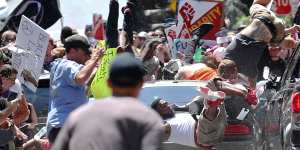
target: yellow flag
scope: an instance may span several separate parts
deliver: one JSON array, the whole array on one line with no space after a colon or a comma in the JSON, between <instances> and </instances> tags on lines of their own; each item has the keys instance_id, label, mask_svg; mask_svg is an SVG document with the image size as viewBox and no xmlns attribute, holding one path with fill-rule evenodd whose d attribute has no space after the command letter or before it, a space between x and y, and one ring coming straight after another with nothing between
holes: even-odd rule
<instances>
[{"instance_id":1,"label":"yellow flag","mask_svg":"<svg viewBox=\"0 0 300 150\"><path fill-rule=\"evenodd\" d=\"M174 13L176 12L177 6L177 0L171 0L170 4L169 5L170 10Z\"/></svg>"},{"instance_id":2,"label":"yellow flag","mask_svg":"<svg viewBox=\"0 0 300 150\"><path fill-rule=\"evenodd\" d=\"M92 82L91 85L90 91L91 93L94 97L96 99L107 97L112 95L111 89L109 88L107 84L107 80L109 69L109 65L112 60L116 55L117 53L117 49L115 48L110 48L105 51L105 55L103 57L100 65Z\"/></svg>"}]
</instances>

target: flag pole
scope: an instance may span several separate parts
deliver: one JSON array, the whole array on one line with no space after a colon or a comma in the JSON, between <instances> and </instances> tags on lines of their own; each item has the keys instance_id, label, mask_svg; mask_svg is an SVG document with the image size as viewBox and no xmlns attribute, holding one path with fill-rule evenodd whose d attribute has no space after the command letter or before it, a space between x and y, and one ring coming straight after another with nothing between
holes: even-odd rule
<instances>
[{"instance_id":1,"label":"flag pole","mask_svg":"<svg viewBox=\"0 0 300 150\"><path fill-rule=\"evenodd\" d=\"M62 29L64 25L63 18L63 13L62 16L60 20L61 24L61 29ZM61 10L60 0L57 0L57 2L59 10Z\"/></svg>"}]
</instances>

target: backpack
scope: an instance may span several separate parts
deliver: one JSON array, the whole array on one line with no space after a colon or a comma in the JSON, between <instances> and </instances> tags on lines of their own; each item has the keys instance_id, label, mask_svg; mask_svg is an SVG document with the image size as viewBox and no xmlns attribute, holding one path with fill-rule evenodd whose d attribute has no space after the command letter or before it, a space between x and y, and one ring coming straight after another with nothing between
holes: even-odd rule
<instances>
[{"instance_id":1,"label":"backpack","mask_svg":"<svg viewBox=\"0 0 300 150\"><path fill-rule=\"evenodd\" d=\"M183 65L180 61L181 60L175 59L177 60L171 60L163 67L162 72L162 77L163 75L162 79L165 80L173 80L175 79L175 75L176 75L180 67L184 66Z\"/></svg>"}]
</instances>

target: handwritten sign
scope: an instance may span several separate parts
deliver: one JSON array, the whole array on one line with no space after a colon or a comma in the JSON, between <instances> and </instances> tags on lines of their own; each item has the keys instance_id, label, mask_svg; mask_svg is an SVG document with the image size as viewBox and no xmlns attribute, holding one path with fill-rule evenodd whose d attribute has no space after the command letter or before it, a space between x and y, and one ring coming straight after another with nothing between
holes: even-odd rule
<instances>
[{"instance_id":1,"label":"handwritten sign","mask_svg":"<svg viewBox=\"0 0 300 150\"><path fill-rule=\"evenodd\" d=\"M35 92L37 87L38 80L42 70L45 55L46 55L47 48L49 40L49 36L46 31L25 16L22 16L17 36L16 41L16 45L17 49L14 51L12 61L13 66L18 70L18 77L21 82L30 89Z\"/></svg>"},{"instance_id":2,"label":"handwritten sign","mask_svg":"<svg viewBox=\"0 0 300 150\"><path fill-rule=\"evenodd\" d=\"M172 57L175 58L176 58L178 53L181 53L185 55L185 61L188 63L190 63L193 57L194 51L194 43L192 39L175 39L174 42L173 47L171 51L172 51Z\"/></svg>"},{"instance_id":3,"label":"handwritten sign","mask_svg":"<svg viewBox=\"0 0 300 150\"><path fill-rule=\"evenodd\" d=\"M91 93L96 99L97 99L109 96L111 96L111 90L108 86L107 84L107 80L109 69L109 65L110 63L116 55L117 53L117 49L115 48L110 48L106 50L105 54L102 59L100 66L97 71L95 76L91 84L91 89L90 87Z\"/></svg>"}]
</instances>

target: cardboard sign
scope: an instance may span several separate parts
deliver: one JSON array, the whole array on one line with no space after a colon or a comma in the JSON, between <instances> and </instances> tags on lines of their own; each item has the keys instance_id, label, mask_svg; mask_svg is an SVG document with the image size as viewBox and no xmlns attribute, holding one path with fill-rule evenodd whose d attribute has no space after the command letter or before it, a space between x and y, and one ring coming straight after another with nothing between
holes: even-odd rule
<instances>
[{"instance_id":1,"label":"cardboard sign","mask_svg":"<svg viewBox=\"0 0 300 150\"><path fill-rule=\"evenodd\" d=\"M16 39L16 44L17 50L16 48L13 54L12 61L12 66L18 70L18 78L21 82L23 84L27 87L34 92L36 91L39 78L41 74L44 60L46 53L49 41L49 36L46 31L25 16L22 17Z\"/></svg>"},{"instance_id":2,"label":"cardboard sign","mask_svg":"<svg viewBox=\"0 0 300 150\"><path fill-rule=\"evenodd\" d=\"M178 52L181 53L185 55L185 59L186 63L190 63L191 59L192 60L194 52L194 43L192 39L176 39L174 40L173 49L171 50L172 58L174 58L174 60L177 56Z\"/></svg>"},{"instance_id":3,"label":"cardboard sign","mask_svg":"<svg viewBox=\"0 0 300 150\"><path fill-rule=\"evenodd\" d=\"M110 63L116 55L117 53L117 49L115 48L110 48L106 50L105 54L102 59L101 63L91 84L90 92L94 97L96 99L107 97L112 95L111 89L109 88L107 84L107 80L109 69L109 65Z\"/></svg>"},{"instance_id":4,"label":"cardboard sign","mask_svg":"<svg viewBox=\"0 0 300 150\"><path fill-rule=\"evenodd\" d=\"M203 37L203 39L210 40L215 40L216 38L214 34L221 30L220 29L222 25L222 8L223 2L221 1L215 1L211 0L209 1L204 0L200 1L192 0L181 0L179 3L178 16L177 14L178 18L177 33L178 33L177 38L184 39L192 37L191 33L196 29L200 27L203 23L207 23L209 22L213 24L214 24L214 28L207 34Z\"/></svg>"}]
</instances>

